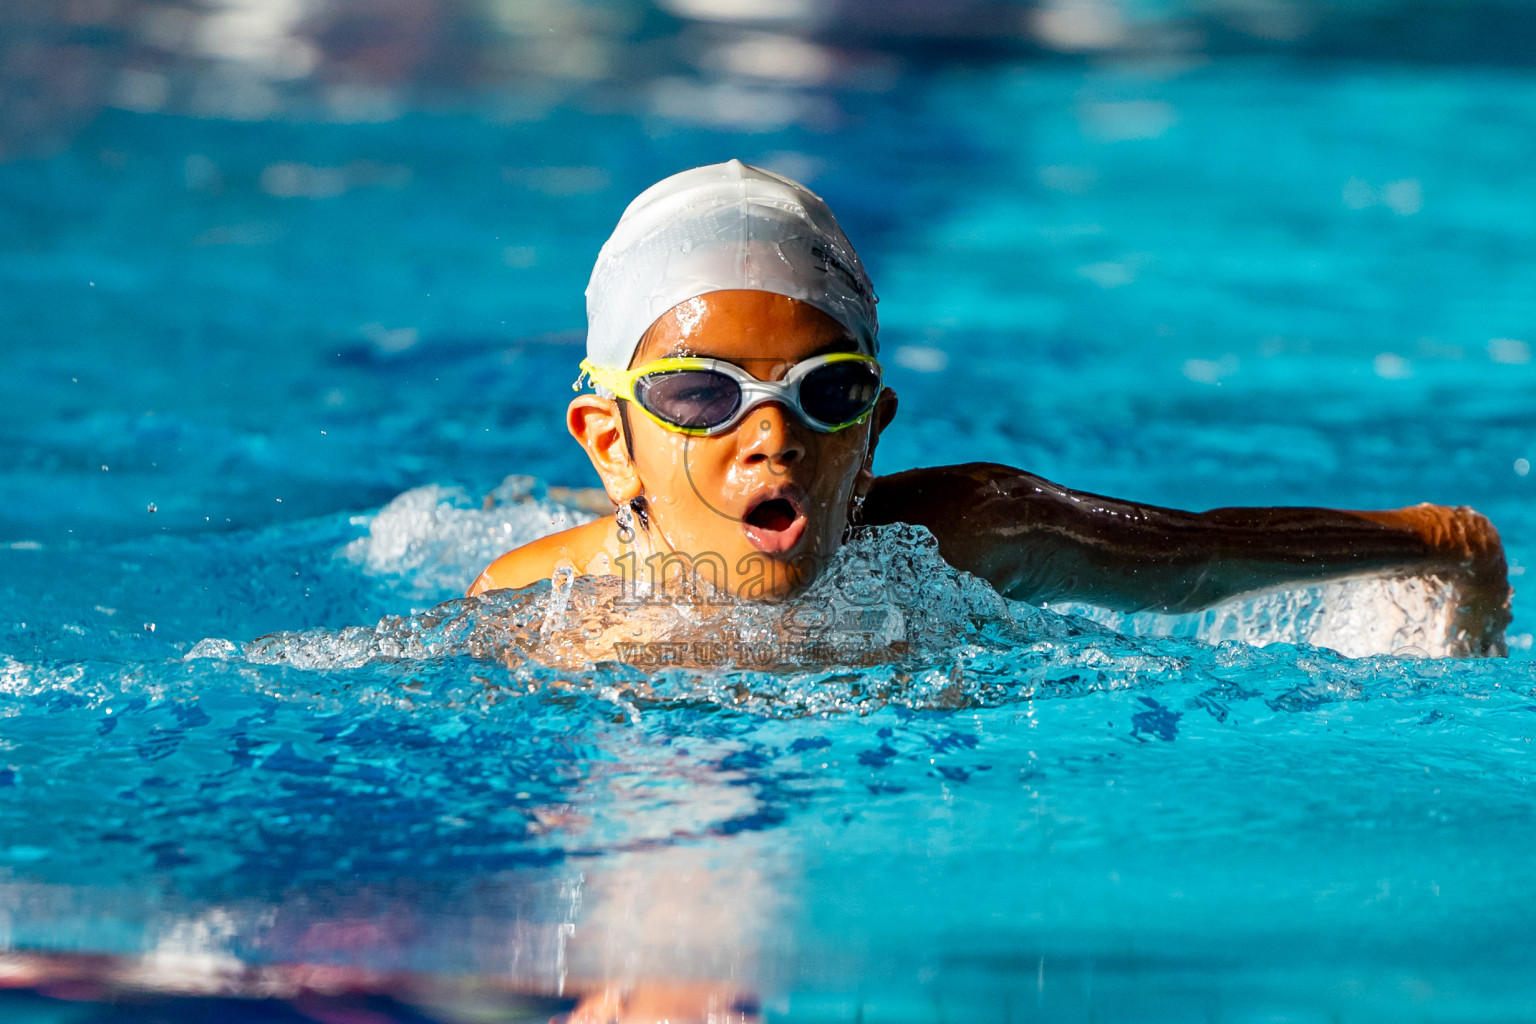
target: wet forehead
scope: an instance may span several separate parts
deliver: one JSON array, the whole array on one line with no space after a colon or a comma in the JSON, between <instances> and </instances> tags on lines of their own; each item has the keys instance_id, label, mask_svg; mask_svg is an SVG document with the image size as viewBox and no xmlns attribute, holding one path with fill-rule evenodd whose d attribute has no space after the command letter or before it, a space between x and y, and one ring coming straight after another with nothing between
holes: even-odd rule
<instances>
[{"instance_id":1,"label":"wet forehead","mask_svg":"<svg viewBox=\"0 0 1536 1024\"><path fill-rule=\"evenodd\" d=\"M807 303L779 295L753 291L714 292L680 303L656 321L642 340L631 365L638 366L657 359L683 355L721 358L735 363L764 380L781 376L792 364L825 352L854 351L859 347L836 320Z\"/></svg>"}]
</instances>

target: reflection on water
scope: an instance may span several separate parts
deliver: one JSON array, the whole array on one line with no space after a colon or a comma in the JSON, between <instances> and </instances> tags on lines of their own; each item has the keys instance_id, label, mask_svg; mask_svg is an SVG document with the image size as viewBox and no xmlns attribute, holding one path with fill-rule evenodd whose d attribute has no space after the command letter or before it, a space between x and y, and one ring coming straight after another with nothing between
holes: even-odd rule
<instances>
[{"instance_id":1,"label":"reflection on water","mask_svg":"<svg viewBox=\"0 0 1536 1024\"><path fill-rule=\"evenodd\" d=\"M48 4L6 4L0 11L0 157L53 149L105 107L243 121L293 117L346 123L394 119L411 109L475 99L513 120L537 117L554 104L575 100L688 122L753 130L836 125L838 93L887 90L904 63L1049 54L1191 59L1214 53L1281 50L1320 55L1529 63L1534 55L1518 41L1529 36L1536 12L1498 3L1325 3L1320 0L1196 0L1156 5L1124 0L952 0L873 4L785 0L369 0L63 0Z\"/></svg>"},{"instance_id":2,"label":"reflection on water","mask_svg":"<svg viewBox=\"0 0 1536 1024\"><path fill-rule=\"evenodd\" d=\"M307 991L433 989L475 986L556 997L609 985L726 982L757 986L771 980L773 960L787 951L767 945L782 935L796 886L792 865L762 837L748 835L726 847L678 844L663 836L625 852L454 880L399 878L286 885L264 896L248 892L219 899L191 898L170 888L129 889L24 881L0 882L8 927L0 963L0 987L37 987L58 973L85 975L104 998L138 991L188 995L295 997ZM689 817L741 811L752 795L723 788L714 804L685 812ZM49 961L44 954L76 950L102 958L90 961ZM544 815L548 829L562 827L559 814ZM695 794L704 806L712 802L705 786Z\"/></svg>"},{"instance_id":3,"label":"reflection on water","mask_svg":"<svg viewBox=\"0 0 1536 1024\"><path fill-rule=\"evenodd\" d=\"M277 1024L478 1024L485 1022L543 1022L574 1007L577 999L525 992L502 979L458 979L311 964L260 968L209 965L199 957L166 956L157 950L141 957L93 954L11 953L0 955L0 1016L10 1024L204 1024L208 1021Z\"/></svg>"}]
</instances>

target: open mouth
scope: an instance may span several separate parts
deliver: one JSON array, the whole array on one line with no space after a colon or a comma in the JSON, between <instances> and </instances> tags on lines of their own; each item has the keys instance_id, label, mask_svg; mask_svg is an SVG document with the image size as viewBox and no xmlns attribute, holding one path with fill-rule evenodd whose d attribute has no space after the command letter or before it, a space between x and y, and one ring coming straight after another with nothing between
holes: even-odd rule
<instances>
[{"instance_id":1,"label":"open mouth","mask_svg":"<svg viewBox=\"0 0 1536 1024\"><path fill-rule=\"evenodd\" d=\"M743 530L749 541L760 550L770 553L783 553L794 547L801 538L807 522L801 502L792 494L780 493L767 494L751 505L743 519Z\"/></svg>"},{"instance_id":2,"label":"open mouth","mask_svg":"<svg viewBox=\"0 0 1536 1024\"><path fill-rule=\"evenodd\" d=\"M751 510L746 518L746 522L762 530L780 532L788 529L798 515L794 507L786 498L774 498L760 503Z\"/></svg>"}]
</instances>

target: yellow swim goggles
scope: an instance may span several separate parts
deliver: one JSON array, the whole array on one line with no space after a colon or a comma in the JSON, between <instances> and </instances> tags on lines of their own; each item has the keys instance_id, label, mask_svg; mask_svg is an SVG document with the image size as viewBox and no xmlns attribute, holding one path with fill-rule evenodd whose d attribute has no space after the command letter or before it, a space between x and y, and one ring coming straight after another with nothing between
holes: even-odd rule
<instances>
[{"instance_id":1,"label":"yellow swim goggles","mask_svg":"<svg viewBox=\"0 0 1536 1024\"><path fill-rule=\"evenodd\" d=\"M820 432L839 431L862 421L870 413L882 389L882 369L874 357L853 353L833 353L810 358L795 364L781 381L761 381L733 363L719 359L684 357L661 359L631 370L619 370L583 361L580 368L593 383L636 405L652 420L667 430L694 436L713 436L732 430L750 410L766 402L779 402L793 410L806 425Z\"/></svg>"}]
</instances>

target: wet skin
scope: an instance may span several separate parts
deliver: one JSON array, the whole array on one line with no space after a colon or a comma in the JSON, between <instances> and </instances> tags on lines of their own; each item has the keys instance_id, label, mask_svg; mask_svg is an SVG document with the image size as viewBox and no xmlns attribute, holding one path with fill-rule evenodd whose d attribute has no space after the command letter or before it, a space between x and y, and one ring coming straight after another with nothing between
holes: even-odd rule
<instances>
[{"instance_id":1,"label":"wet skin","mask_svg":"<svg viewBox=\"0 0 1536 1024\"><path fill-rule=\"evenodd\" d=\"M610 516L519 548L491 564L469 592L524 586L548 577L562 564L588 574L645 572L647 564L678 576L686 560L665 561L671 553L720 555L730 591L753 599L792 593L842 541L852 498L865 495L864 520L873 525L906 521L931 529L946 561L987 580L1006 596L1029 601L1082 600L1122 611L1190 612L1248 592L1356 576L1441 574L1458 585L1463 601L1458 621L1468 653L1502 655L1511 595L1502 545L1492 523L1470 508L1423 504L1395 510L1357 512L1315 508L1234 508L1191 513L1076 492L1010 466L975 464L912 470L877 479L870 468L875 442L896 412L896 396L887 389L867 422L837 433L818 434L777 402L757 407L732 431L715 438L693 438L665 430L635 410L621 418L616 401L592 395L577 397L568 409L568 428L586 450L610 500L620 507L643 497L648 523L627 532ZM854 345L832 318L797 300L755 291L723 291L688 300L661 317L645 336L631 366L676 354L726 358L764 380L778 379L797 361L827 351L851 351ZM766 495L788 494L804 522L787 530L753 529L753 510ZM632 433L633 459L623 431L626 417Z\"/></svg>"},{"instance_id":2,"label":"wet skin","mask_svg":"<svg viewBox=\"0 0 1536 1024\"><path fill-rule=\"evenodd\" d=\"M568 406L567 427L588 454L612 503L627 510L634 502L641 511L627 528L612 515L513 551L489 566L470 592L519 586L547 577L561 563L589 573L612 573L666 584L686 576L694 565L699 577L745 598L770 599L786 595L808 580L842 542L854 497L867 495L875 480L870 465L879 433L895 413L896 395L887 389L866 421L832 433L814 430L781 402L756 405L733 429L713 437L690 436L665 429L632 405L620 415L620 401L595 395L581 395ZM727 359L763 381L781 380L796 363L820 354L858 351L855 343L837 321L806 303L767 292L720 291L679 304L655 322L636 351L631 368L675 355Z\"/></svg>"}]
</instances>

